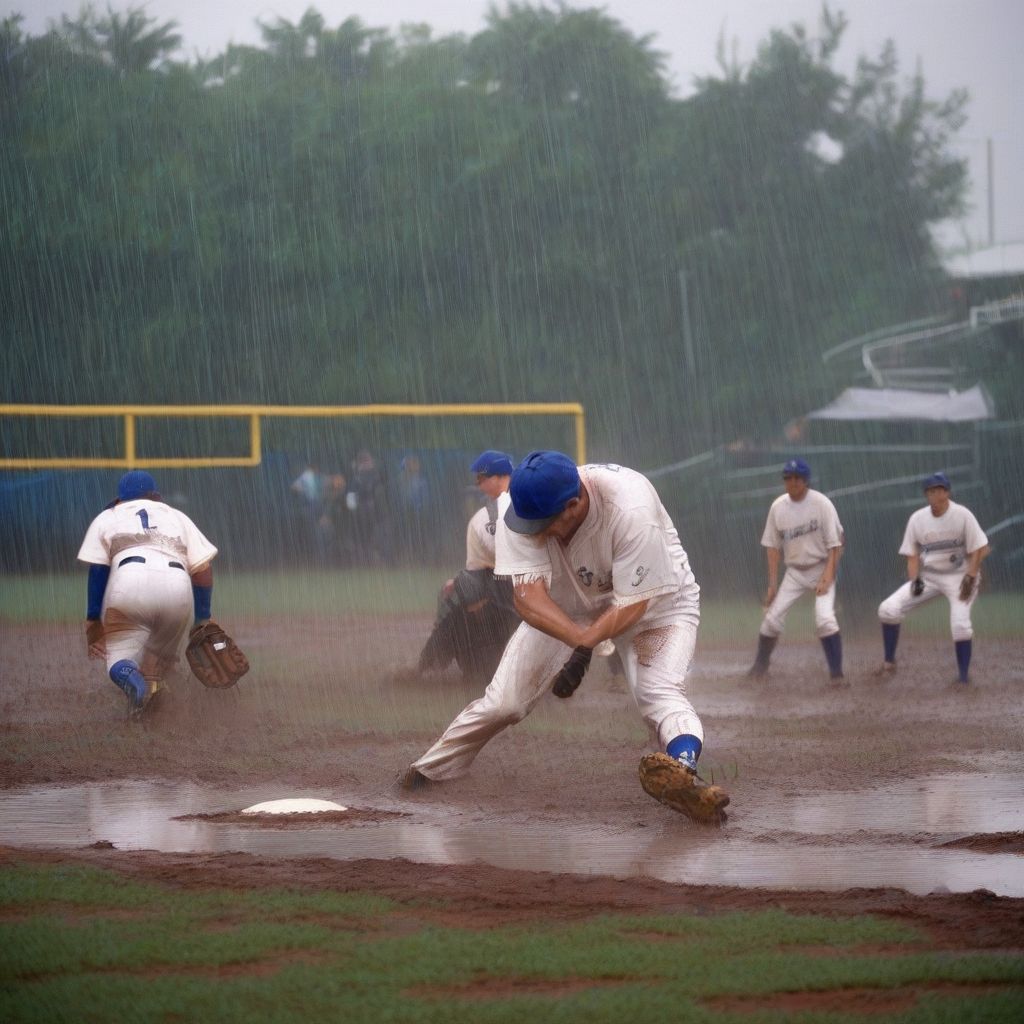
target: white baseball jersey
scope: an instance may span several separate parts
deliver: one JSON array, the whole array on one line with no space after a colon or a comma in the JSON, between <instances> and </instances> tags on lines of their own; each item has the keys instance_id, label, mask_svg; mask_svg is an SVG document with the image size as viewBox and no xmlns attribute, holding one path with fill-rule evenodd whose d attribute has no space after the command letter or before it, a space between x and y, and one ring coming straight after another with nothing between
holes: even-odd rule
<instances>
[{"instance_id":1,"label":"white baseball jersey","mask_svg":"<svg viewBox=\"0 0 1024 1024\"><path fill-rule=\"evenodd\" d=\"M771 504L761 542L762 547L780 549L786 566L808 568L826 560L830 550L843 546L843 529L834 505L824 494L809 488L802 500L794 502L787 493L782 495Z\"/></svg>"},{"instance_id":2,"label":"white baseball jersey","mask_svg":"<svg viewBox=\"0 0 1024 1024\"><path fill-rule=\"evenodd\" d=\"M159 553L171 560L180 561L187 573L191 574L212 560L218 551L185 514L159 501L142 498L117 504L99 514L90 525L77 556L78 560L92 564L113 566L130 556L145 557L148 552Z\"/></svg>"},{"instance_id":3,"label":"white baseball jersey","mask_svg":"<svg viewBox=\"0 0 1024 1024\"><path fill-rule=\"evenodd\" d=\"M497 504L489 500L486 505L477 510L467 524L466 545L467 554L465 568L471 571L495 568L495 541L497 517Z\"/></svg>"},{"instance_id":4,"label":"white baseball jersey","mask_svg":"<svg viewBox=\"0 0 1024 1024\"><path fill-rule=\"evenodd\" d=\"M541 541L509 531L502 518L511 501L509 493L499 496L495 573L524 583L544 579L555 602L574 620L592 620L611 604L626 606L644 600L651 602L640 620L615 640L629 687L642 718L663 749L677 736L692 735L703 742L703 726L686 694L685 680L694 649L699 618L699 590L675 529L653 486L640 473L614 465L585 465L578 469L591 501L588 513L566 548L557 540ZM514 634L486 691L455 718L438 741L412 765L429 780L452 779L464 774L486 742L523 717L550 691L553 678L571 653L567 645L524 622Z\"/></svg>"},{"instance_id":5,"label":"white baseball jersey","mask_svg":"<svg viewBox=\"0 0 1024 1024\"><path fill-rule=\"evenodd\" d=\"M159 501L143 498L119 503L101 513L91 522L77 557L84 562L112 567L104 594L102 616L108 669L123 659L134 661L149 681L161 680L178 659L178 652L192 617L194 605L190 575L211 561L218 551L185 514Z\"/></svg>"},{"instance_id":6,"label":"white baseball jersey","mask_svg":"<svg viewBox=\"0 0 1024 1024\"><path fill-rule=\"evenodd\" d=\"M904 556L919 555L921 562L921 568L930 572L941 573L962 573L967 555L987 545L987 538L973 513L964 506L951 501L943 516L934 516L930 506L915 511L909 518L899 553Z\"/></svg>"},{"instance_id":7,"label":"white baseball jersey","mask_svg":"<svg viewBox=\"0 0 1024 1024\"><path fill-rule=\"evenodd\" d=\"M554 538L546 541L514 533L504 525L503 514L511 497L502 495L496 541L496 576L510 576L517 582L545 579L552 599L571 617L593 621L608 605L627 606L643 600L651 602L640 623L645 627L673 619L681 609L697 610L699 590L674 526L652 484L638 472L615 465L583 465L578 470L590 497L590 511L566 547Z\"/></svg>"}]
</instances>

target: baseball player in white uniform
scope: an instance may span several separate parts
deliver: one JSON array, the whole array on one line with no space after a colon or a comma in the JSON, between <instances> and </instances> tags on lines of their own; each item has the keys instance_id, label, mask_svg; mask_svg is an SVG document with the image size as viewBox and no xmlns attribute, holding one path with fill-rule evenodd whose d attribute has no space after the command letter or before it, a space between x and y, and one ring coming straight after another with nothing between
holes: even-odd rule
<instances>
[{"instance_id":1,"label":"baseball player in white uniform","mask_svg":"<svg viewBox=\"0 0 1024 1024\"><path fill-rule=\"evenodd\" d=\"M511 457L505 453L493 450L487 450L480 454L470 466L470 471L476 474L476 486L486 498L486 504L476 511L467 524L465 569L470 572L485 569L493 571L495 564L495 540L497 525L497 503L500 496L508 491L513 470Z\"/></svg>"},{"instance_id":2,"label":"baseball player in white uniform","mask_svg":"<svg viewBox=\"0 0 1024 1024\"><path fill-rule=\"evenodd\" d=\"M699 590L675 529L652 484L639 473L616 465L576 465L566 454L539 450L527 456L512 475L509 494L501 496L496 541L496 575L512 577L516 609L524 620L510 640L484 696L466 706L438 741L411 766L403 780L407 789L464 775L483 746L502 730L525 717L548 691L569 698L583 679L594 648L613 640L638 709L663 753L647 755L641 762L641 782L648 794L697 821L720 823L729 798L719 786L707 786L695 773L704 738L702 723L687 697L685 682L695 643L699 617Z\"/></svg>"},{"instance_id":3,"label":"baseball player in white uniform","mask_svg":"<svg viewBox=\"0 0 1024 1024\"><path fill-rule=\"evenodd\" d=\"M794 603L805 593L814 592L815 630L824 650L830 676L834 680L843 680L841 635L835 612L835 587L836 571L844 542L844 533L835 507L825 495L809 487L811 468L802 458L786 461L782 471L786 493L777 498L770 507L761 543L767 553L768 585L764 603L766 610L760 626L756 659L747 674L751 678L762 678L767 674L771 655L784 629L787 616ZM785 564L785 572L780 586L777 581L780 562Z\"/></svg>"},{"instance_id":4,"label":"baseball player in white uniform","mask_svg":"<svg viewBox=\"0 0 1024 1024\"><path fill-rule=\"evenodd\" d=\"M972 654L973 630L971 612L980 584L980 564L990 551L986 535L971 511L950 499L951 485L945 473L936 472L922 482L928 506L916 511L909 517L899 553L907 558L907 582L881 603L877 612L882 625L884 662L876 674L886 676L896 671L896 651L901 624L907 613L943 594L950 604L950 625L958 672L957 682L967 685Z\"/></svg>"},{"instance_id":5,"label":"baseball player in white uniform","mask_svg":"<svg viewBox=\"0 0 1024 1024\"><path fill-rule=\"evenodd\" d=\"M105 659L110 678L128 697L129 717L137 718L161 688L165 676L178 659L179 647L194 617L197 623L210 619L213 575L210 563L218 551L186 515L162 502L151 474L135 469L121 476L116 499L90 523L77 558L88 564L87 650L90 658Z\"/></svg>"},{"instance_id":6,"label":"baseball player in white uniform","mask_svg":"<svg viewBox=\"0 0 1024 1024\"><path fill-rule=\"evenodd\" d=\"M499 661L506 642L520 622L513 605L510 581L494 577L498 498L508 490L513 468L510 456L503 452L488 450L481 453L469 467L476 474L476 486L487 500L485 505L476 511L467 524L465 569L444 583L438 603L438 613L431 634L423 648L416 671L421 673L445 669L454 657L466 678L490 678Z\"/></svg>"}]
</instances>

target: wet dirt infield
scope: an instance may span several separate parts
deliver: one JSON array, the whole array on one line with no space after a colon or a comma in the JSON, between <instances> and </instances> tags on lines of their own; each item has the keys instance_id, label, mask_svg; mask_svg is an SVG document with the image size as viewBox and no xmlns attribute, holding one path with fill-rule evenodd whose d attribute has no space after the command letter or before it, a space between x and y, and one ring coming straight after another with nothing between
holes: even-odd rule
<instances>
[{"instance_id":1,"label":"wet dirt infield","mask_svg":"<svg viewBox=\"0 0 1024 1024\"><path fill-rule=\"evenodd\" d=\"M483 926L528 918L572 919L609 910L716 910L782 907L799 913L878 913L920 923L947 948L1024 949L1024 643L979 639L971 686L954 686L951 643L905 637L896 678L874 679L879 645L874 637L846 639L847 684L830 684L817 643L784 637L768 681L745 680L752 643L698 648L688 688L707 732L701 771L729 789L732 800L724 829L701 829L649 799L638 786L637 763L650 747L623 680L598 661L572 701L549 700L486 747L466 778L408 794L394 785L400 773L481 690L451 675L422 679L401 670L414 660L430 623L423 615L379 619L245 620L234 631L254 667L234 691L215 692L180 674L143 726L125 723L121 697L97 662L87 662L78 626L3 624L0 658L0 854L3 860L77 861L186 886L279 886L372 891L407 900L442 899L455 919ZM321 820L244 821L238 812L257 801L289 795L337 800L355 813ZM131 816L146 801L149 819ZM45 821L30 809L47 806Z\"/></svg>"}]
</instances>

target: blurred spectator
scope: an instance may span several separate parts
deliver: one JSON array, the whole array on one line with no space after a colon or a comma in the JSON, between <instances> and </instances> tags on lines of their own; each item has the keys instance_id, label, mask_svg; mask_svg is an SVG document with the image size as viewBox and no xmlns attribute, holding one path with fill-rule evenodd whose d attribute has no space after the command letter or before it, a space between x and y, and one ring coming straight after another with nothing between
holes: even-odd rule
<instances>
[{"instance_id":1,"label":"blurred spectator","mask_svg":"<svg viewBox=\"0 0 1024 1024\"><path fill-rule=\"evenodd\" d=\"M389 520L384 479L372 454L367 449L361 449L353 462L346 495L346 506L350 514L352 559L355 564L380 564L385 558L384 541Z\"/></svg>"},{"instance_id":2,"label":"blurred spectator","mask_svg":"<svg viewBox=\"0 0 1024 1024\"><path fill-rule=\"evenodd\" d=\"M328 538L328 556L332 564L346 563L349 554L350 516L346 503L347 480L343 473L335 473L324 478L324 493L321 526Z\"/></svg>"},{"instance_id":3,"label":"blurred spectator","mask_svg":"<svg viewBox=\"0 0 1024 1024\"><path fill-rule=\"evenodd\" d=\"M324 510L324 496L326 479L320 471L318 463L308 459L303 470L290 485L291 491L298 496L300 518L302 525L302 552L321 565L326 560L329 540L323 524Z\"/></svg>"},{"instance_id":4,"label":"blurred spectator","mask_svg":"<svg viewBox=\"0 0 1024 1024\"><path fill-rule=\"evenodd\" d=\"M418 456L411 454L402 459L396 488L399 507L397 527L398 556L410 562L422 561L428 545L428 513L430 497L430 490Z\"/></svg>"}]
</instances>

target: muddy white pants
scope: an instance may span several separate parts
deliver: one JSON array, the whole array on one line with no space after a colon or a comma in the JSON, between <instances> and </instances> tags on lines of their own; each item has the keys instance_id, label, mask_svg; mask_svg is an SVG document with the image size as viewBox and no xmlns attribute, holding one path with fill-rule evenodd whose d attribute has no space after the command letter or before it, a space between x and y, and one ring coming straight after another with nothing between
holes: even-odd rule
<instances>
[{"instance_id":1,"label":"muddy white pants","mask_svg":"<svg viewBox=\"0 0 1024 1024\"><path fill-rule=\"evenodd\" d=\"M783 633L787 616L794 603L807 592L815 592L827 563L823 561L817 565L807 568L788 567L774 599L765 614L760 627L760 634L767 637L778 637ZM834 581L824 595L815 595L814 610L815 634L819 639L840 632L835 612L836 585Z\"/></svg>"},{"instance_id":2,"label":"muddy white pants","mask_svg":"<svg viewBox=\"0 0 1024 1024\"><path fill-rule=\"evenodd\" d=\"M900 624L908 613L941 595L948 599L950 607L950 631L954 642L973 639L971 610L979 590L981 578L979 573L971 595L967 601L960 601L959 593L963 573L936 573L925 570L919 575L925 585L922 593L916 597L911 592L912 585L911 580L904 584L880 604L878 614L880 621L886 624Z\"/></svg>"},{"instance_id":3,"label":"muddy white pants","mask_svg":"<svg viewBox=\"0 0 1024 1024\"><path fill-rule=\"evenodd\" d=\"M481 698L468 705L454 720L438 741L412 765L426 777L435 780L452 779L464 774L485 744L508 726L522 720L549 691L554 677L571 654L570 647L522 622L510 640L494 676ZM703 741L703 727L685 692L685 679L694 651L697 628L697 614L651 628L641 625L614 639L629 686L641 715L663 749L676 736L690 734Z\"/></svg>"},{"instance_id":4,"label":"muddy white pants","mask_svg":"<svg viewBox=\"0 0 1024 1024\"><path fill-rule=\"evenodd\" d=\"M103 616L107 669L124 658L136 662L146 677L162 679L177 661L179 648L192 619L194 610L191 580L186 570L170 563L174 560L162 554L146 552L144 561L126 561L116 556L104 597Z\"/></svg>"}]
</instances>

